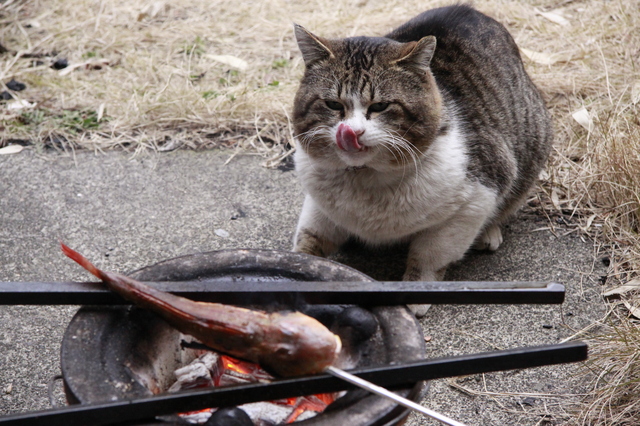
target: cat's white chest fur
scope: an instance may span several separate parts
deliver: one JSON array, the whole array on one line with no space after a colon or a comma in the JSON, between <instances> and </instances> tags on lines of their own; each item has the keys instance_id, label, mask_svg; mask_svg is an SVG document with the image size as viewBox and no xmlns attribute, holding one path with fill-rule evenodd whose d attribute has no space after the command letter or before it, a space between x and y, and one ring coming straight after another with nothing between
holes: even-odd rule
<instances>
[{"instance_id":1,"label":"cat's white chest fur","mask_svg":"<svg viewBox=\"0 0 640 426\"><path fill-rule=\"evenodd\" d=\"M438 227L459 215L458 225L464 228L466 212L479 214L485 218L491 216L496 204L495 193L477 182L469 180L466 175L467 157L464 146L464 137L454 124L448 133L435 139L428 151L414 163L410 162L402 169L378 171L372 168L359 169L327 167L321 163L317 163L302 150L296 152L296 167L307 196L298 227L298 232L313 223L322 227L331 226L337 228L330 234L341 234L335 230L341 229L371 244L391 243L407 239L426 230ZM317 229L319 233L325 234L326 230ZM479 225L474 222L475 233Z\"/></svg>"}]
</instances>

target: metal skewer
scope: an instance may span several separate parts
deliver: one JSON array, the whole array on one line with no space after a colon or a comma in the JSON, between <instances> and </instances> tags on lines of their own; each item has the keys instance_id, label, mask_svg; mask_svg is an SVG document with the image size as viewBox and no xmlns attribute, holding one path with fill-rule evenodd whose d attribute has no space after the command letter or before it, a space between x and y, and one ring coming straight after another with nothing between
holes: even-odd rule
<instances>
[{"instance_id":1,"label":"metal skewer","mask_svg":"<svg viewBox=\"0 0 640 426\"><path fill-rule=\"evenodd\" d=\"M368 391L372 393L391 400L405 407L416 411L450 426L465 426L463 423L456 421L430 409L422 406L412 401L402 397L382 387L376 385L359 377L337 368L330 366L325 371L330 374Z\"/></svg>"}]
</instances>

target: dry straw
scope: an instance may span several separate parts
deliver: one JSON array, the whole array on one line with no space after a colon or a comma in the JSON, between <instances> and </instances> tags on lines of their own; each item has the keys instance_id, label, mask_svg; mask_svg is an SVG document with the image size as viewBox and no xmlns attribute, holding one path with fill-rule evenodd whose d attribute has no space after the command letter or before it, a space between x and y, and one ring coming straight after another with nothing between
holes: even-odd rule
<instances>
[{"instance_id":1,"label":"dry straw","mask_svg":"<svg viewBox=\"0 0 640 426\"><path fill-rule=\"evenodd\" d=\"M27 85L24 91L7 91L14 97L0 105L0 147L18 143L64 150L79 148L102 150L116 147L135 152L143 149L168 150L184 147L199 149L223 145L258 153L274 164L292 151L291 131L288 120L293 95L303 68L293 37L292 22L296 22L323 36L336 37L360 34L381 35L422 10L449 2L421 0L317 0L309 3L286 0L186 0L181 2L129 0L3 0L0 5L0 81L4 86L14 79ZM507 25L521 49L525 65L544 94L554 118L557 136L554 153L536 196L541 209L550 216L561 217L595 238L611 259L610 281L628 281L640 271L640 70L640 5L637 0L537 0L533 1L477 0L475 6ZM617 394L606 400L609 414L616 404L629 404ZM635 324L620 319L622 333L637 333ZM65 58L70 66L57 70L50 65ZM619 368L635 368L636 359L631 359ZM584 424L599 424L584 414Z\"/></svg>"}]
</instances>

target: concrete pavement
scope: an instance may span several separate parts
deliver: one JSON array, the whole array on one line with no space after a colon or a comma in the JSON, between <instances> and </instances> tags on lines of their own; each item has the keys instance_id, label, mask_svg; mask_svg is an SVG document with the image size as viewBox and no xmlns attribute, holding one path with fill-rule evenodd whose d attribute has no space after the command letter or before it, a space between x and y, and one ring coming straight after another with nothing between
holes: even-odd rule
<instances>
[{"instance_id":1,"label":"concrete pavement","mask_svg":"<svg viewBox=\"0 0 640 426\"><path fill-rule=\"evenodd\" d=\"M58 251L59 238L105 269L126 272L176 256L225 248L289 249L303 196L293 171L263 169L257 156L241 156L224 165L231 153L222 151L154 153L143 153L134 158L125 153L98 154L79 152L72 156L53 154L38 155L29 149L17 154L0 157L0 281L89 280L88 276ZM552 235L546 219L522 213L506 228L504 245L494 254L474 253L448 272L448 280L554 280L567 285L567 302L562 306L434 306L422 321L429 357L451 355L558 342L603 316L604 306L600 300L598 280L605 270L593 254L592 244L561 224ZM546 414L560 421L568 415L560 401L567 401L568 397L553 398L543 395L583 393L588 379L577 376L577 366L556 366L458 379L468 393L453 388L443 380L434 382L424 404L470 425L537 425ZM48 307L0 306L0 414L48 408L47 382L59 372L59 348L64 330L76 307ZM400 279L403 267L403 247L369 251L352 243L336 259L356 267L378 279ZM435 424L412 416L410 426ZM508 397L485 392L510 393Z\"/></svg>"}]
</instances>

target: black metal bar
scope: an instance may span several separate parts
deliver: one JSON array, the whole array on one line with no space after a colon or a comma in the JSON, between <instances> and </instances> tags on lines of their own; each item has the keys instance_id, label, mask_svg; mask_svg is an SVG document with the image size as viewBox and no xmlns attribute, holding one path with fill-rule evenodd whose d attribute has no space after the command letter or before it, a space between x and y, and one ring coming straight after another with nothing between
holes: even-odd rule
<instances>
[{"instance_id":1,"label":"black metal bar","mask_svg":"<svg viewBox=\"0 0 640 426\"><path fill-rule=\"evenodd\" d=\"M551 282L309 282L293 281L279 282L180 281L147 283L159 289L195 300L233 304L272 304L276 303L341 304L355 304L369 306L412 304L561 304L564 300L565 291L563 285ZM110 291L102 283L90 282L0 282L0 305L113 305L127 303L124 299Z\"/></svg>"},{"instance_id":2,"label":"black metal bar","mask_svg":"<svg viewBox=\"0 0 640 426\"><path fill-rule=\"evenodd\" d=\"M268 384L254 384L186 391L130 400L71 406L62 408L0 417L0 426L62 426L118 424L127 421L151 419L156 416L202 409L210 407L234 406L246 403L353 389L352 385L327 374L315 376L277 380ZM431 380L439 378L534 367L587 360L588 348L582 341L565 344L542 346L451 357L355 370L352 373L378 385L390 388L411 384L421 380Z\"/></svg>"}]
</instances>

